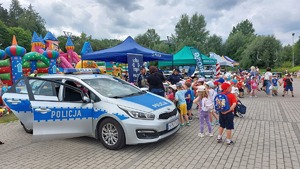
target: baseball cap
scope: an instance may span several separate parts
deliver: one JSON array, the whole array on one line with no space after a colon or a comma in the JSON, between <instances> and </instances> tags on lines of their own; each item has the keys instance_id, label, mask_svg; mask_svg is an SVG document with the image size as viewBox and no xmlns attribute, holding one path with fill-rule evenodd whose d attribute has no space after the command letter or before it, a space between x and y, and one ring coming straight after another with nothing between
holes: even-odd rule
<instances>
[{"instance_id":1,"label":"baseball cap","mask_svg":"<svg viewBox=\"0 0 300 169\"><path fill-rule=\"evenodd\" d=\"M214 85L218 85L218 81L214 81Z\"/></svg>"},{"instance_id":2,"label":"baseball cap","mask_svg":"<svg viewBox=\"0 0 300 169\"><path fill-rule=\"evenodd\" d=\"M220 83L224 83L225 80L222 78L221 78L217 81Z\"/></svg>"},{"instance_id":3,"label":"baseball cap","mask_svg":"<svg viewBox=\"0 0 300 169\"><path fill-rule=\"evenodd\" d=\"M234 79L231 81L235 84L237 84L239 82L235 79Z\"/></svg>"},{"instance_id":4,"label":"baseball cap","mask_svg":"<svg viewBox=\"0 0 300 169\"><path fill-rule=\"evenodd\" d=\"M221 87L224 92L226 90L232 85L226 82L222 84Z\"/></svg>"},{"instance_id":5,"label":"baseball cap","mask_svg":"<svg viewBox=\"0 0 300 169\"><path fill-rule=\"evenodd\" d=\"M140 70L145 69L145 66L140 66Z\"/></svg>"},{"instance_id":6,"label":"baseball cap","mask_svg":"<svg viewBox=\"0 0 300 169\"><path fill-rule=\"evenodd\" d=\"M183 87L182 83L181 82L177 82L176 85L177 88Z\"/></svg>"},{"instance_id":7,"label":"baseball cap","mask_svg":"<svg viewBox=\"0 0 300 169\"><path fill-rule=\"evenodd\" d=\"M199 85L201 86L198 86L197 92L201 92L205 91L205 86L203 85Z\"/></svg>"}]
</instances>

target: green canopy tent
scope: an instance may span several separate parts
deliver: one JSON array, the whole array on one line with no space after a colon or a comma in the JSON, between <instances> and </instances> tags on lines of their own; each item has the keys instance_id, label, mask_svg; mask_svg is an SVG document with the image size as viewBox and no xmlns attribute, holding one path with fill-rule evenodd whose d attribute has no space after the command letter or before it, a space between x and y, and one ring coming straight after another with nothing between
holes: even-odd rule
<instances>
[{"instance_id":1,"label":"green canopy tent","mask_svg":"<svg viewBox=\"0 0 300 169\"><path fill-rule=\"evenodd\" d=\"M173 55L173 61L159 61L158 63L158 67L168 66L172 66L172 65L176 66L191 65L196 65L196 62L194 58L193 54L191 50L193 47L188 46L184 46L180 51ZM205 65L215 65L217 62L217 60L209 57L205 55L200 52L198 53L201 53L202 58L204 66Z\"/></svg>"}]
</instances>

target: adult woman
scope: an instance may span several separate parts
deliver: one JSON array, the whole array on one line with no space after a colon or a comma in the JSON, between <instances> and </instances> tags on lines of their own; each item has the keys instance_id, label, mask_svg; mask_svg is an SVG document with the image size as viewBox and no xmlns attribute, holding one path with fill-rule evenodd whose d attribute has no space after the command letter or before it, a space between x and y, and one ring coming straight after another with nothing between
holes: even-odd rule
<instances>
[{"instance_id":1,"label":"adult woman","mask_svg":"<svg viewBox=\"0 0 300 169\"><path fill-rule=\"evenodd\" d=\"M149 70L150 74L147 78L147 81L149 85L149 91L156 94L161 96L164 97L165 95L165 91L163 83L166 79L165 78L162 74L158 72L158 69L154 66L150 66Z\"/></svg>"}]
</instances>

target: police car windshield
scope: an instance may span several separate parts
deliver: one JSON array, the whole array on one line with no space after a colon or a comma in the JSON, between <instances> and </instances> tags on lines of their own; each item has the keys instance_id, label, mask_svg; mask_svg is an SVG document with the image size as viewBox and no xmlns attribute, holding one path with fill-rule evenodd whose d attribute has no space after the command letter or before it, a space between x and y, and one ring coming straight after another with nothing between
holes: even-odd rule
<instances>
[{"instance_id":1,"label":"police car windshield","mask_svg":"<svg viewBox=\"0 0 300 169\"><path fill-rule=\"evenodd\" d=\"M83 79L83 81L89 85L102 95L106 97L115 98L120 98L138 95L145 93L143 92L137 88L126 82L120 79L116 78L96 78L94 79Z\"/></svg>"}]
</instances>

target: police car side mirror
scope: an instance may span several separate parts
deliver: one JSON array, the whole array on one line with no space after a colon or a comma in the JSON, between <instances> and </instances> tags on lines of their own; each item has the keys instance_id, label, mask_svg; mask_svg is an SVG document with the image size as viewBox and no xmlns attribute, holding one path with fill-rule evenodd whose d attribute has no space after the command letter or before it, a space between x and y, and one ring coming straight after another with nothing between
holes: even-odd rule
<instances>
[{"instance_id":1,"label":"police car side mirror","mask_svg":"<svg viewBox=\"0 0 300 169\"><path fill-rule=\"evenodd\" d=\"M85 95L82 99L84 103L89 103L91 101L90 98L89 98L86 96Z\"/></svg>"}]
</instances>

